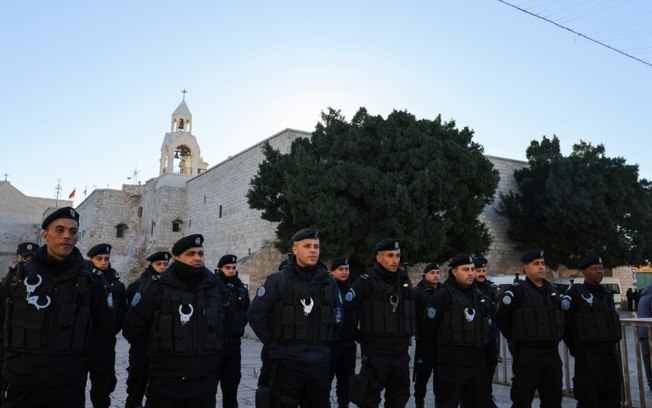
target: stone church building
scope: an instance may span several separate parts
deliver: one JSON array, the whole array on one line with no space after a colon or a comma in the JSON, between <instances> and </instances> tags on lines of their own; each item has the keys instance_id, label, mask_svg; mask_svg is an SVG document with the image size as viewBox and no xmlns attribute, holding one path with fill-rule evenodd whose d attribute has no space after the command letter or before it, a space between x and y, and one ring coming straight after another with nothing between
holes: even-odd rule
<instances>
[{"instance_id":1,"label":"stone church building","mask_svg":"<svg viewBox=\"0 0 652 408\"><path fill-rule=\"evenodd\" d=\"M254 291L285 256L272 247L275 239L275 224L262 219L260 211L249 208L246 197L251 181L263 159L262 145L266 142L283 153L289 152L292 142L298 138L309 138L312 133L298 130L285 129L272 136L210 168L202 158L198 140L192 133L192 115L184 99L172 114L169 131L164 136L160 151L159 175L142 184L123 185L122 189L95 189L77 208L81 217L79 247L83 254L96 243L107 242L113 246L111 261L113 267L121 273L124 281L129 282L136 278L146 265L145 257L155 251L168 250L181 237L194 233L204 234L206 266L214 270L218 260L223 254L232 253L238 256L240 277ZM4 182L0 186L0 210L13 206L0 214L0 226L10 234L3 234L0 244L4 272L14 253L16 244L23 240L38 240L40 221L53 200L25 197L8 183ZM507 236L507 221L496 213L497 201L485 208L480 218L489 229L493 242L487 255L490 273L513 273L521 270L518 253ZM526 162L490 156L486 156L499 173L500 179L496 195L516 189L513 171L527 166ZM419 265L410 268L415 284L419 276ZM59 206L70 205L70 202L60 201ZM13 198L6 200L8 190ZM14 214L22 214L19 220Z\"/></svg>"}]
</instances>

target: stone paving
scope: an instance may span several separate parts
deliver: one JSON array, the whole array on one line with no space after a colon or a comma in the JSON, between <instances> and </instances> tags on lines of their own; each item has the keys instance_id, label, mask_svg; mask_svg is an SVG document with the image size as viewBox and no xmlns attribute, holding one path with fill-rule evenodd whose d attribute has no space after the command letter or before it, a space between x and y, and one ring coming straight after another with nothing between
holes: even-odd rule
<instances>
[{"instance_id":1,"label":"stone paving","mask_svg":"<svg viewBox=\"0 0 652 408\"><path fill-rule=\"evenodd\" d=\"M261 344L247 326L247 332L242 342L242 380L240 385L238 398L240 407L255 407L255 393L260 366L260 354ZM118 380L116 389L112 395L112 407L123 408L126 398L126 379L127 375L126 368L128 364L128 342L119 334L116 349L116 371ZM500 408L511 407L509 392L511 387L507 386L494 384L494 393L497 404ZM631 382L636 383L636 372L631 370L635 370L635 354L630 351L629 356L631 376ZM434 407L434 397L431 391L431 384L430 382L426 400L426 407ZM569 398L563 398L562 408L576 407L576 400ZM639 407L638 400L638 389L633 383L632 395L635 402L633 407ZM652 391L646 390L645 397L648 407L652 407ZM335 398L335 389L331 393L331 406L337 406ZM221 391L217 393L217 407L221 407ZM408 408L414 408L414 399L411 397L407 405ZM90 400L87 393L87 407L91 407ZM535 400L534 407L540 404ZM500 363L498 369L501 370Z\"/></svg>"}]
</instances>

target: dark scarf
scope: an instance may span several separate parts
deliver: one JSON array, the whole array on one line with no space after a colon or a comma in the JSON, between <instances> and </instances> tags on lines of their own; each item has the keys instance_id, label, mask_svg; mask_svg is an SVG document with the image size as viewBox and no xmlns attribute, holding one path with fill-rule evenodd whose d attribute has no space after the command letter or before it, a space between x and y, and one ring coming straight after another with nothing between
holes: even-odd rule
<instances>
[{"instance_id":1,"label":"dark scarf","mask_svg":"<svg viewBox=\"0 0 652 408\"><path fill-rule=\"evenodd\" d=\"M179 280L186 285L191 288L195 288L200 282L206 278L206 273L207 269L204 267L193 267L189 265L179 262L175 262L173 265L175 273Z\"/></svg>"}]
</instances>

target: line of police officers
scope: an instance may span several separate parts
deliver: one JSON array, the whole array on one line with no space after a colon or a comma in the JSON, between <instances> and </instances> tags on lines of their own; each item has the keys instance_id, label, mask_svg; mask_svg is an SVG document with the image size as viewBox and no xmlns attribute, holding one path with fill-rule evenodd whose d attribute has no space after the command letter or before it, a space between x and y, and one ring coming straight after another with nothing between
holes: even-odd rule
<instances>
[{"instance_id":1,"label":"line of police officers","mask_svg":"<svg viewBox=\"0 0 652 408\"><path fill-rule=\"evenodd\" d=\"M121 329L130 346L127 407L140 406L146 389L148 407L214 407L218 383L222 386L224 407L237 407L237 389L240 379L240 341L247 319L264 346L269 380L261 384L256 404L278 407L328 407L332 378L337 376L337 402L341 408L352 402L362 407L378 407L384 390L385 407L405 407L410 395L409 348L412 336L416 334L415 395L417 407L423 406L426 385L432 373L437 407L493 407L491 383L497 360L498 328L507 339L514 359L511 397L515 407L529 407L538 389L542 407L561 407L561 364L557 345L563 338L575 358L574 393L580 407L618 406L620 400L619 321L611 294L599 285L603 275L601 258L587 257L579 263L586 283L573 286L563 297L544 279L545 267L542 250L528 251L521 259L527 280L512 285L497 303L497 292L486 280L486 258L460 254L450 259L448 280L439 285L439 265L431 262L424 270L424 279L414 290L405 270L400 267L400 241L388 237L376 245L375 263L351 285L346 257L333 260L330 273L319 259L320 245L318 231L308 228L294 233L292 251L282 268L269 276L250 304L248 293L237 276L235 255L226 255L219 261L216 275L204 266L203 237L197 233L180 239L169 252L159 252L148 257L150 264L141 277L126 290L109 264L111 246L103 243L90 249L85 262L76 246L80 215L68 206L49 215L42 224L44 246L26 243L31 260L18 259L0 288L4 366L4 407L83 407L86 378L90 373L92 406L107 407L115 384L115 334ZM361 345L362 363L360 373L354 375L356 342Z\"/></svg>"}]
</instances>

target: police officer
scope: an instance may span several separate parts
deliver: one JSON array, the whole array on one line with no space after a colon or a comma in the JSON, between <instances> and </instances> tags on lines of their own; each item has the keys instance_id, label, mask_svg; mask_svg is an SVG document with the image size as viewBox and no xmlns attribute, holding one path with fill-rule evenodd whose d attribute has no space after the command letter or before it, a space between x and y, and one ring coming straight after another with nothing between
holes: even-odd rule
<instances>
[{"instance_id":1,"label":"police officer","mask_svg":"<svg viewBox=\"0 0 652 408\"><path fill-rule=\"evenodd\" d=\"M115 323L114 332L110 334L102 333L94 333L91 344L88 366L91 385L90 397L94 408L108 408L111 404L110 394L114 391L117 381L115 371L115 354L116 334L121 330L126 312L127 303L125 286L119 279L119 274L110 266L111 245L104 243L93 246L87 253L88 258L88 266L96 278L102 282L107 292L106 296L108 305L114 312Z\"/></svg>"},{"instance_id":2,"label":"police officer","mask_svg":"<svg viewBox=\"0 0 652 408\"><path fill-rule=\"evenodd\" d=\"M484 353L487 364L488 383L487 387L488 403L491 408L497 408L492 386L498 358L499 350L499 331L495 321L498 302L498 291L491 281L487 279L487 266L488 260L482 256L474 256L475 278L474 285L477 287L485 298L489 320L489 335L487 344L485 346Z\"/></svg>"},{"instance_id":3,"label":"police officer","mask_svg":"<svg viewBox=\"0 0 652 408\"><path fill-rule=\"evenodd\" d=\"M6 306L0 319L5 325L2 333L6 347L4 374L8 383L5 389L3 407L84 407L84 389L88 351L93 331L112 334L114 325L113 313L108 307L106 293L101 285L85 267L83 256L75 246L78 238L79 215L72 207L63 207L48 215L43 222L41 236L45 244L36 250L33 259L18 270L14 280L5 280L4 284L9 286L0 300Z\"/></svg>"},{"instance_id":4,"label":"police officer","mask_svg":"<svg viewBox=\"0 0 652 408\"><path fill-rule=\"evenodd\" d=\"M425 312L428 301L433 294L443 286L439 281L440 277L440 267L438 263L434 262L430 262L424 268L422 274L422 279L413 290L413 297L415 305L416 319L416 344L414 357L415 359L413 373L415 405L416 408L423 408L427 385L429 379L432 375L433 380L432 382L433 394L435 391L437 379L435 348L430 346L425 334L423 325L425 317Z\"/></svg>"},{"instance_id":5,"label":"police officer","mask_svg":"<svg viewBox=\"0 0 652 408\"><path fill-rule=\"evenodd\" d=\"M213 273L204 266L203 235L194 234L179 239L172 248L173 262L160 276L160 280L152 281L144 290L139 301L132 300L123 332L130 344L147 344L149 360L149 386L147 392L147 400L151 407L194 407L203 408L214 407L217 388L216 373L221 356L224 316L221 286Z\"/></svg>"},{"instance_id":6,"label":"police officer","mask_svg":"<svg viewBox=\"0 0 652 408\"><path fill-rule=\"evenodd\" d=\"M146 389L149 377L148 372L147 344L131 344L129 350L129 359L128 374L126 382L127 386L127 398L125 404L125 408L136 408L141 407L142 402ZM159 251L150 255L145 259L150 263L139 277L127 287L127 298L129 304L137 304L140 300L143 292L152 281L156 281L160 279L160 274L167 268L172 255L166 251Z\"/></svg>"},{"instance_id":7,"label":"police officer","mask_svg":"<svg viewBox=\"0 0 652 408\"><path fill-rule=\"evenodd\" d=\"M530 407L536 390L538 390L542 408L560 407L562 398L562 366L557 347L563 336L564 324L560 295L557 289L544 279L545 273L544 252L539 249L524 252L521 259L526 280L513 283L503 294L496 317L498 326L504 337L510 342L509 346L513 356L513 382L511 392L511 399L515 407Z\"/></svg>"},{"instance_id":8,"label":"police officer","mask_svg":"<svg viewBox=\"0 0 652 408\"><path fill-rule=\"evenodd\" d=\"M415 308L411 292L412 286L405 270L399 268L401 253L399 240L391 238L386 238L376 244L375 264L362 275L345 297L345 313L359 313L359 339L363 359L361 371L354 379L355 386L351 390L351 400L362 407L377 407L380 402L382 389L385 389L385 407L404 407L410 396L409 357L408 350L412 336L415 332Z\"/></svg>"},{"instance_id":9,"label":"police officer","mask_svg":"<svg viewBox=\"0 0 652 408\"><path fill-rule=\"evenodd\" d=\"M441 408L456 408L461 402L464 407L488 407L488 402L486 394L487 380L484 348L488 338L488 321L486 301L479 290L473 286L475 275L473 258L465 254L458 254L449 261L449 275L441 290L436 292L429 300L426 315L425 327L429 338L435 339L437 358L437 376L436 407Z\"/></svg>"},{"instance_id":10,"label":"police officer","mask_svg":"<svg viewBox=\"0 0 652 408\"><path fill-rule=\"evenodd\" d=\"M237 267L237 256L229 254L221 257L217 265L216 275L225 288L226 297L224 302L225 308L225 325L223 355L217 374L217 382L221 385L223 408L233 408L238 407L237 392L241 377L241 341L247 321L246 315L250 302L248 291L238 276Z\"/></svg>"},{"instance_id":11,"label":"police officer","mask_svg":"<svg viewBox=\"0 0 652 408\"><path fill-rule=\"evenodd\" d=\"M574 398L578 401L577 407L620 407L621 371L618 343L621 337L621 330L619 316L615 306L612 293L606 288L600 285L604 274L602 259L597 256L586 256L579 261L579 267L584 277L584 282L572 285L562 298L562 308L565 312L565 326L564 340L570 352L575 358L573 385Z\"/></svg>"},{"instance_id":12,"label":"police officer","mask_svg":"<svg viewBox=\"0 0 652 408\"><path fill-rule=\"evenodd\" d=\"M338 290L326 267L319 261L320 245L318 231L308 227L292 235L292 254L282 270L269 276L252 301L247 316L251 327L263 344L267 346L272 367L271 379L272 407L301 407L323 408L330 407L330 388L329 373L330 343L333 339L342 317L342 307Z\"/></svg>"},{"instance_id":13,"label":"police officer","mask_svg":"<svg viewBox=\"0 0 652 408\"><path fill-rule=\"evenodd\" d=\"M336 392L338 408L349 407L349 384L350 378L355 372L357 346L355 342L355 329L353 317L345 313L342 324L336 339L332 342L330 365L330 378L331 384L334 377L337 377L336 386ZM346 257L339 257L333 259L330 267L331 275L336 282L342 299L351 288L349 264L349 259Z\"/></svg>"}]
</instances>

